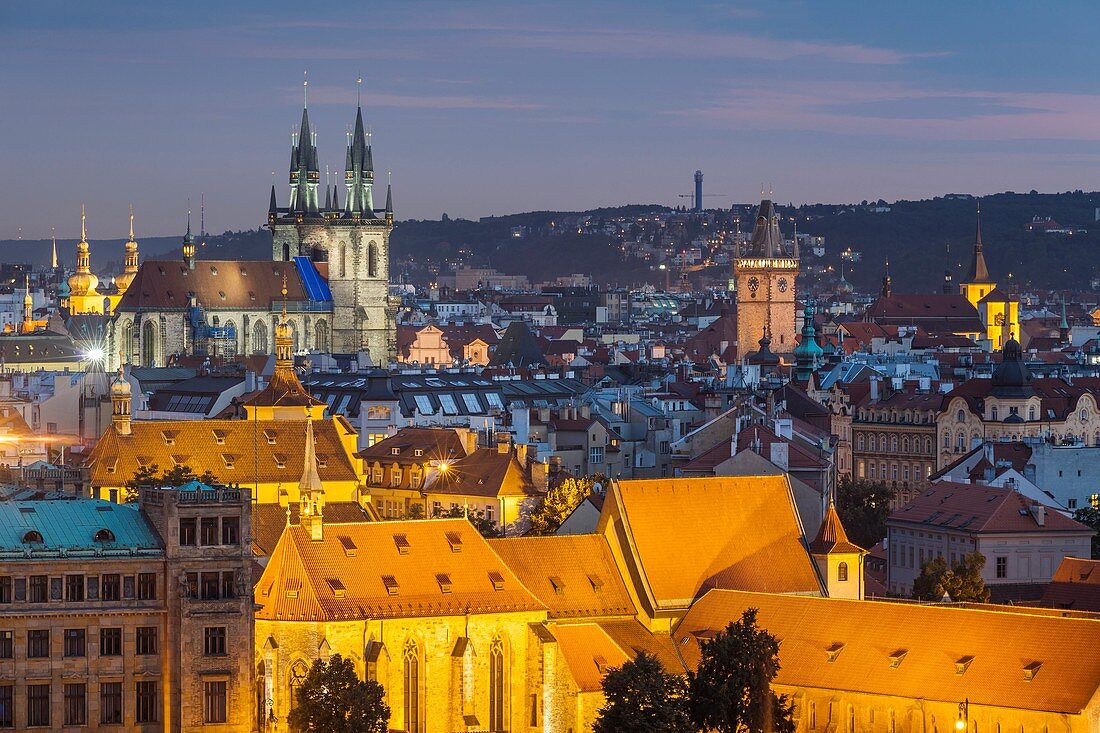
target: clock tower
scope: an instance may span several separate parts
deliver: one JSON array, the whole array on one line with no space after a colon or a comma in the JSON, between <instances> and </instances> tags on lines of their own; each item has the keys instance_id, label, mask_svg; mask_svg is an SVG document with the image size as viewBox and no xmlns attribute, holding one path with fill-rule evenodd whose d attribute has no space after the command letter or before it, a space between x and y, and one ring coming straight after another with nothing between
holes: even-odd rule
<instances>
[{"instance_id":1,"label":"clock tower","mask_svg":"<svg viewBox=\"0 0 1100 733\"><path fill-rule=\"evenodd\" d=\"M738 355L743 356L753 350L756 343L766 333L770 338L772 351L779 354L791 354L796 344L796 320L795 283L799 270L799 253L796 239L790 251L786 251L779 225L779 218L772 201L764 199L760 205L751 239L740 251L734 263L734 274L736 288Z\"/></svg>"}]
</instances>

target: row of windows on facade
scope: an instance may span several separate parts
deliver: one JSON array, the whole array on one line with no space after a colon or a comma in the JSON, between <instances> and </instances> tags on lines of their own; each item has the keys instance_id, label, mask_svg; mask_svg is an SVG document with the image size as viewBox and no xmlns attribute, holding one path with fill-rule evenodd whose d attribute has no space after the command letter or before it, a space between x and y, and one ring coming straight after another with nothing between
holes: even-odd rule
<instances>
[{"instance_id":1,"label":"row of windows on facade","mask_svg":"<svg viewBox=\"0 0 1100 733\"><path fill-rule=\"evenodd\" d=\"M18 728L51 727L57 723L52 718L51 698L55 687L50 684L27 684L25 690L25 715ZM88 724L88 685L84 683L66 683L61 686L63 718L61 724L65 726L82 726ZM104 725L122 725L125 721L125 703L122 681L99 682L99 724ZM160 714L158 681L136 681L133 690L133 707L134 723L158 723ZM227 719L227 681L204 682L203 723L224 723ZM17 716L15 685L0 685L0 728L16 728Z\"/></svg>"},{"instance_id":2,"label":"row of windows on facade","mask_svg":"<svg viewBox=\"0 0 1100 733\"><path fill-rule=\"evenodd\" d=\"M871 421L897 423L930 424L936 422L936 416L934 412L919 412L911 413L907 411L899 413L895 411L888 413L884 411L859 411L857 420L862 421Z\"/></svg>"},{"instance_id":3,"label":"row of windows on facade","mask_svg":"<svg viewBox=\"0 0 1100 733\"><path fill-rule=\"evenodd\" d=\"M88 656L88 631L84 628L69 628L62 631L62 658L84 658ZM26 659L49 659L53 656L51 646L51 629L29 629L26 633ZM124 656L123 631L122 627L108 627L98 629L98 657ZM137 656L152 656L159 654L159 643L158 628L154 626L140 626L135 629L133 654ZM219 657L227 655L227 628L223 626L210 626L203 629L203 652L205 656ZM0 630L0 660L16 658L15 632L11 630Z\"/></svg>"},{"instance_id":4,"label":"row of windows on facade","mask_svg":"<svg viewBox=\"0 0 1100 733\"><path fill-rule=\"evenodd\" d=\"M157 600L157 575L153 573L139 573L135 576L116 573L106 573L98 576L70 575L55 577L44 575L33 575L26 577L0 576L0 604L9 604L15 602L43 603L53 601L83 602L90 601Z\"/></svg>"},{"instance_id":5,"label":"row of windows on facade","mask_svg":"<svg viewBox=\"0 0 1100 733\"><path fill-rule=\"evenodd\" d=\"M255 319L247 331L240 331L240 336L206 340L218 343L218 356L231 357L241 353L250 353L254 355L269 355L270 351L267 325L261 320ZM136 337L131 323L124 324L122 343L131 343L134 351L141 353L141 363L147 366L156 360L157 352L158 338L164 340L153 321L146 321L141 331L142 335L140 342ZM318 320L313 326L314 337L312 347L319 351L327 351L329 347L329 325L323 320ZM292 352L301 351L301 336L293 321L288 321L291 330ZM238 334L235 322L230 319L221 324L219 318L214 316L211 324L213 328L224 328Z\"/></svg>"},{"instance_id":6,"label":"row of windows on facade","mask_svg":"<svg viewBox=\"0 0 1100 733\"><path fill-rule=\"evenodd\" d=\"M887 464L883 462L876 465L873 461L865 462L857 459L857 478L863 478L899 481L899 465L891 462L888 472ZM911 468L909 464L900 464L900 480L904 482L917 481L930 476L932 472L932 464L914 463Z\"/></svg>"},{"instance_id":7,"label":"row of windows on facade","mask_svg":"<svg viewBox=\"0 0 1100 733\"><path fill-rule=\"evenodd\" d=\"M419 504L411 504L406 501L383 499L377 499L376 507L383 518L390 519L401 519L410 517L410 508ZM450 512L455 514L461 507L471 512L482 510L487 521L491 523L496 521L496 507L492 504L485 504L484 507L480 506L467 504L463 505L452 501L449 505ZM434 501L432 505L432 516L442 516L444 510L442 502Z\"/></svg>"},{"instance_id":8,"label":"row of windows on facade","mask_svg":"<svg viewBox=\"0 0 1100 733\"><path fill-rule=\"evenodd\" d=\"M866 434L858 433L856 438L857 450L881 451L885 452L898 453L899 449L899 437L893 434L889 439L889 449L887 445L888 440L886 434L880 434L876 440L876 434ZM933 455L933 442L931 437L925 437L923 442L924 450L921 452L921 438L914 436L911 443L909 436L902 436L900 443L900 452Z\"/></svg>"},{"instance_id":9,"label":"row of windows on facade","mask_svg":"<svg viewBox=\"0 0 1100 733\"><path fill-rule=\"evenodd\" d=\"M184 517L179 519L179 542L181 546L192 546L239 545L241 541L240 526L240 518L236 516L224 517Z\"/></svg>"}]
</instances>

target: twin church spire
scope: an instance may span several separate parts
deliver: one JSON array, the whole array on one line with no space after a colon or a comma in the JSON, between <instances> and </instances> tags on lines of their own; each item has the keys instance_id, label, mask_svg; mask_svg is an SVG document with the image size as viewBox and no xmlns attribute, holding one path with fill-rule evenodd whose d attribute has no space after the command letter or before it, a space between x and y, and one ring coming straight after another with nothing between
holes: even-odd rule
<instances>
[{"instance_id":1,"label":"twin church spire","mask_svg":"<svg viewBox=\"0 0 1100 733\"><path fill-rule=\"evenodd\" d=\"M308 112L308 79L303 84L304 94L302 116L299 131L292 136L291 161L289 176L290 198L287 214L300 217L329 215L371 219L382 218L376 211L373 196L374 174L373 155L370 138L363 120L361 101L357 100L357 110L353 131L348 134L345 161L345 193L343 207L339 202L339 185L330 188L327 182L323 209L318 190L321 183L321 174L317 149L317 135L310 123ZM269 208L269 218L276 218L282 213L278 207L275 187L272 186ZM387 202L384 217L392 222L392 193L387 185Z\"/></svg>"}]
</instances>

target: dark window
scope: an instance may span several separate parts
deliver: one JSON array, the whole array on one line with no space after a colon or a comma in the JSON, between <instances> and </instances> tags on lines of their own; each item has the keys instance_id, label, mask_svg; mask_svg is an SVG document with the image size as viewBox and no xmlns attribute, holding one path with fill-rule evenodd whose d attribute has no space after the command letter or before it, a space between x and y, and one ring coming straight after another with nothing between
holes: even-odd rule
<instances>
[{"instance_id":1,"label":"dark window","mask_svg":"<svg viewBox=\"0 0 1100 733\"><path fill-rule=\"evenodd\" d=\"M76 628L72 629L65 629L63 638L64 642L64 657L82 657L86 656L86 630L82 628Z\"/></svg>"},{"instance_id":2,"label":"dark window","mask_svg":"<svg viewBox=\"0 0 1100 733\"><path fill-rule=\"evenodd\" d=\"M199 573L187 573L187 597L195 599L199 597Z\"/></svg>"},{"instance_id":3,"label":"dark window","mask_svg":"<svg viewBox=\"0 0 1100 733\"><path fill-rule=\"evenodd\" d=\"M2 576L0 579L0 603L12 603L12 580L11 576Z\"/></svg>"},{"instance_id":4,"label":"dark window","mask_svg":"<svg viewBox=\"0 0 1100 733\"><path fill-rule=\"evenodd\" d=\"M238 545L240 541L240 529L238 517L222 517L221 531L222 545Z\"/></svg>"},{"instance_id":5,"label":"dark window","mask_svg":"<svg viewBox=\"0 0 1100 733\"><path fill-rule=\"evenodd\" d=\"M80 602L85 600L85 580L83 575L70 575L65 578L65 599L72 602Z\"/></svg>"},{"instance_id":6,"label":"dark window","mask_svg":"<svg viewBox=\"0 0 1100 733\"><path fill-rule=\"evenodd\" d=\"M135 579L133 575L127 575L123 577L123 598L129 600L135 598Z\"/></svg>"},{"instance_id":7,"label":"dark window","mask_svg":"<svg viewBox=\"0 0 1100 733\"><path fill-rule=\"evenodd\" d=\"M157 596L156 577L156 573L140 573L138 576L137 593L138 600L155 600Z\"/></svg>"},{"instance_id":8,"label":"dark window","mask_svg":"<svg viewBox=\"0 0 1100 733\"><path fill-rule=\"evenodd\" d=\"M153 655L157 654L158 640L157 627L138 627L136 631L136 653L139 655Z\"/></svg>"},{"instance_id":9,"label":"dark window","mask_svg":"<svg viewBox=\"0 0 1100 733\"><path fill-rule=\"evenodd\" d=\"M122 682L105 682L100 684L100 723L105 724L121 724L123 720L122 699Z\"/></svg>"},{"instance_id":10,"label":"dark window","mask_svg":"<svg viewBox=\"0 0 1100 733\"><path fill-rule=\"evenodd\" d=\"M136 723L143 723L156 722L158 718L158 694L156 681L138 681L136 685Z\"/></svg>"},{"instance_id":11,"label":"dark window","mask_svg":"<svg viewBox=\"0 0 1100 733\"><path fill-rule=\"evenodd\" d=\"M118 574L106 574L102 576L101 591L101 598L105 601L116 601L121 600L121 576Z\"/></svg>"},{"instance_id":12,"label":"dark window","mask_svg":"<svg viewBox=\"0 0 1100 733\"><path fill-rule=\"evenodd\" d=\"M201 532L200 543L203 545L214 545L218 544L219 535L218 528L218 518L205 517L201 519Z\"/></svg>"},{"instance_id":13,"label":"dark window","mask_svg":"<svg viewBox=\"0 0 1100 733\"><path fill-rule=\"evenodd\" d=\"M27 686L27 725L32 726L50 726L50 684L32 684Z\"/></svg>"},{"instance_id":14,"label":"dark window","mask_svg":"<svg viewBox=\"0 0 1100 733\"><path fill-rule=\"evenodd\" d=\"M122 653L122 628L104 628L100 630L100 656L120 656Z\"/></svg>"},{"instance_id":15,"label":"dark window","mask_svg":"<svg viewBox=\"0 0 1100 733\"><path fill-rule=\"evenodd\" d=\"M844 582L848 581L848 567L847 563L841 562L838 566L838 582Z\"/></svg>"},{"instance_id":16,"label":"dark window","mask_svg":"<svg viewBox=\"0 0 1100 733\"><path fill-rule=\"evenodd\" d=\"M220 573L216 572L205 572L201 574L201 598L205 600L213 600L219 598L220 588Z\"/></svg>"},{"instance_id":17,"label":"dark window","mask_svg":"<svg viewBox=\"0 0 1100 733\"><path fill-rule=\"evenodd\" d=\"M83 725L87 724L86 715L86 685L82 683L64 684L64 724L70 726Z\"/></svg>"},{"instance_id":18,"label":"dark window","mask_svg":"<svg viewBox=\"0 0 1100 733\"><path fill-rule=\"evenodd\" d=\"M179 521L179 544L182 546L192 546L196 544L196 518L181 518Z\"/></svg>"},{"instance_id":19,"label":"dark window","mask_svg":"<svg viewBox=\"0 0 1100 733\"><path fill-rule=\"evenodd\" d=\"M0 728L14 728L14 697L13 693L14 689L13 685L0 685Z\"/></svg>"},{"instance_id":20,"label":"dark window","mask_svg":"<svg viewBox=\"0 0 1100 733\"><path fill-rule=\"evenodd\" d=\"M996 561L995 570L996 578L1000 579L1007 578L1007 557L996 557Z\"/></svg>"},{"instance_id":21,"label":"dark window","mask_svg":"<svg viewBox=\"0 0 1100 733\"><path fill-rule=\"evenodd\" d=\"M204 654L207 656L225 656L227 653L227 644L226 646L227 632L226 627L204 627Z\"/></svg>"},{"instance_id":22,"label":"dark window","mask_svg":"<svg viewBox=\"0 0 1100 733\"><path fill-rule=\"evenodd\" d=\"M12 659L14 656L14 645L13 640L14 636L14 632L10 630L0 631L0 659Z\"/></svg>"},{"instance_id":23,"label":"dark window","mask_svg":"<svg viewBox=\"0 0 1100 733\"><path fill-rule=\"evenodd\" d=\"M34 603L43 603L48 601L48 576L42 575L30 576L28 586L28 601Z\"/></svg>"},{"instance_id":24,"label":"dark window","mask_svg":"<svg viewBox=\"0 0 1100 733\"><path fill-rule=\"evenodd\" d=\"M236 598L234 573L231 571L223 571L221 574L221 598Z\"/></svg>"},{"instance_id":25,"label":"dark window","mask_svg":"<svg viewBox=\"0 0 1100 733\"><path fill-rule=\"evenodd\" d=\"M28 658L48 658L50 655L50 634L48 629L28 630L27 645L27 654Z\"/></svg>"},{"instance_id":26,"label":"dark window","mask_svg":"<svg viewBox=\"0 0 1100 733\"><path fill-rule=\"evenodd\" d=\"M204 683L204 723L226 723L227 698L226 689L227 683L223 681L209 681Z\"/></svg>"}]
</instances>

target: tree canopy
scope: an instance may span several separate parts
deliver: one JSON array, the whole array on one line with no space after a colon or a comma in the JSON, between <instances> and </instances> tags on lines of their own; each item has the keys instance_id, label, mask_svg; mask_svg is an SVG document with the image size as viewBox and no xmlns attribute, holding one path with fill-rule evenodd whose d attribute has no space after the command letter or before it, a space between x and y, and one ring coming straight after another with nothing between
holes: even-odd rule
<instances>
[{"instance_id":1,"label":"tree canopy","mask_svg":"<svg viewBox=\"0 0 1100 733\"><path fill-rule=\"evenodd\" d=\"M606 478L600 475L579 477L568 477L559 482L548 490L541 504L531 515L531 531L535 534L550 534L557 530L569 515L573 511L592 493L596 484L606 485Z\"/></svg>"},{"instance_id":2,"label":"tree canopy","mask_svg":"<svg viewBox=\"0 0 1100 733\"><path fill-rule=\"evenodd\" d=\"M605 705L598 711L592 733L694 733L688 709L687 686L683 676L665 673L656 657L642 651L636 659L608 671L603 681Z\"/></svg>"},{"instance_id":3,"label":"tree canopy","mask_svg":"<svg viewBox=\"0 0 1100 733\"><path fill-rule=\"evenodd\" d=\"M1100 559L1100 509L1095 507L1089 506L1077 510L1074 515L1074 519L1079 522L1088 526L1098 533L1092 537L1091 552L1091 559Z\"/></svg>"},{"instance_id":4,"label":"tree canopy","mask_svg":"<svg viewBox=\"0 0 1100 733\"><path fill-rule=\"evenodd\" d=\"M137 500L137 488L144 486L171 487L178 487L197 479L204 484L213 485L217 482L217 478L208 470L201 475L196 475L189 465L177 465L168 471L160 472L159 465L155 463L139 467L131 478L126 484L124 502L133 502Z\"/></svg>"},{"instance_id":5,"label":"tree canopy","mask_svg":"<svg viewBox=\"0 0 1100 733\"><path fill-rule=\"evenodd\" d=\"M384 689L377 682L359 680L351 661L334 653L327 662L322 659L315 662L297 692L296 705L288 719L293 729L307 733L387 733L390 711L384 700Z\"/></svg>"},{"instance_id":6,"label":"tree canopy","mask_svg":"<svg viewBox=\"0 0 1100 733\"><path fill-rule=\"evenodd\" d=\"M891 501L896 497L896 491L885 484L844 476L837 482L836 508L849 538L860 547L871 548L886 536L886 520L890 512Z\"/></svg>"},{"instance_id":7,"label":"tree canopy","mask_svg":"<svg viewBox=\"0 0 1100 733\"><path fill-rule=\"evenodd\" d=\"M986 558L979 552L964 555L952 568L942 555L923 563L919 576L914 580L913 595L915 599L930 601L938 601L948 595L952 601L984 603L990 599L990 593L984 582L982 571L986 563Z\"/></svg>"},{"instance_id":8,"label":"tree canopy","mask_svg":"<svg viewBox=\"0 0 1100 733\"><path fill-rule=\"evenodd\" d=\"M435 508L432 514L432 518L467 518L470 522L479 532L483 537L499 537L503 535L503 531L495 521L487 518L483 510L457 506L445 509Z\"/></svg>"},{"instance_id":9,"label":"tree canopy","mask_svg":"<svg viewBox=\"0 0 1100 733\"><path fill-rule=\"evenodd\" d=\"M778 657L779 643L766 629L757 628L757 609L746 609L739 620L733 621L713 638L702 643L701 658L696 670L688 675L691 717L695 727L722 733L793 733L794 726L786 696L777 696L771 689L771 683L780 669Z\"/></svg>"}]
</instances>

